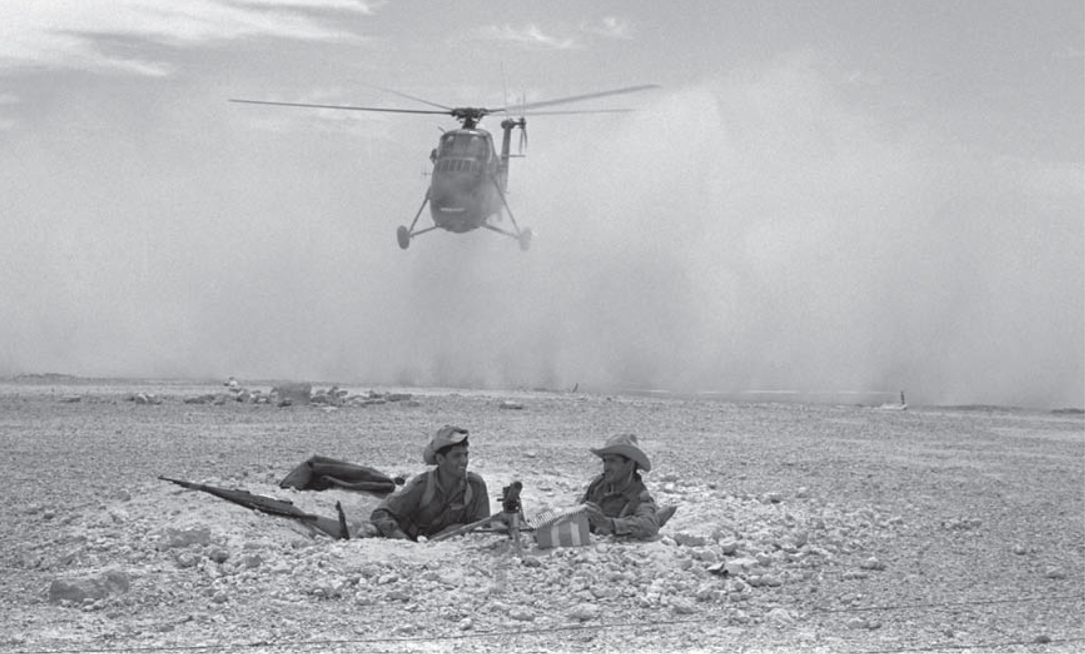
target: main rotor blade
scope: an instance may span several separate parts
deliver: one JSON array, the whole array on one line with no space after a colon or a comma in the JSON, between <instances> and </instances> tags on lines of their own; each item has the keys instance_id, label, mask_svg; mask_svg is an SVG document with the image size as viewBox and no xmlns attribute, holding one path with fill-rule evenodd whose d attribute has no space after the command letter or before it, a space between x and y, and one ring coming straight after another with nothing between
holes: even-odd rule
<instances>
[{"instance_id":1,"label":"main rotor blade","mask_svg":"<svg viewBox=\"0 0 1085 654\"><path fill-rule=\"evenodd\" d=\"M659 87L656 85L643 85L607 91L537 102L519 105L516 109L523 110L531 110L537 108L582 101L592 99L636 92L655 88Z\"/></svg>"},{"instance_id":2,"label":"main rotor blade","mask_svg":"<svg viewBox=\"0 0 1085 654\"><path fill-rule=\"evenodd\" d=\"M384 92L389 93L408 99L445 110L451 112L453 108L421 98L413 96L391 89L375 86L371 86L369 87Z\"/></svg>"},{"instance_id":3,"label":"main rotor blade","mask_svg":"<svg viewBox=\"0 0 1085 654\"><path fill-rule=\"evenodd\" d=\"M444 110L440 111L417 109L387 108L364 107L358 106L303 103L270 101L239 99L230 99L229 102L265 105L285 106L311 108L317 108L394 113L420 114L439 115L450 115L450 110Z\"/></svg>"},{"instance_id":4,"label":"main rotor blade","mask_svg":"<svg viewBox=\"0 0 1085 654\"><path fill-rule=\"evenodd\" d=\"M637 110L624 108L622 109L610 109L588 110L557 110L541 111L537 112L533 111L528 114L530 116L555 115L597 114L618 113L630 113Z\"/></svg>"}]
</instances>

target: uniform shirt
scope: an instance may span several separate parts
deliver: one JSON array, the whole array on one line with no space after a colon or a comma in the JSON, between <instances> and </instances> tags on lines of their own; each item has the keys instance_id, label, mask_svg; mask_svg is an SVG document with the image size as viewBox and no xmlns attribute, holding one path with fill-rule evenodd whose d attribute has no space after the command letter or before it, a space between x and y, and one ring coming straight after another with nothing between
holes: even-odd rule
<instances>
[{"instance_id":1,"label":"uniform shirt","mask_svg":"<svg viewBox=\"0 0 1085 654\"><path fill-rule=\"evenodd\" d=\"M580 503L591 502L599 506L607 517L611 518L614 525L614 535L640 539L652 539L658 534L659 528L656 515L657 507L638 473L634 473L629 483L623 487L619 488L606 483L602 474L593 480L580 500Z\"/></svg>"},{"instance_id":2,"label":"uniform shirt","mask_svg":"<svg viewBox=\"0 0 1085 654\"><path fill-rule=\"evenodd\" d=\"M443 491L437 481L436 468L416 476L395 493L385 498L371 514L370 520L385 538L392 536L397 529L401 529L414 541L420 536L429 537L452 525L464 525L490 516L489 499L485 482L479 475L471 472L448 492Z\"/></svg>"}]
</instances>

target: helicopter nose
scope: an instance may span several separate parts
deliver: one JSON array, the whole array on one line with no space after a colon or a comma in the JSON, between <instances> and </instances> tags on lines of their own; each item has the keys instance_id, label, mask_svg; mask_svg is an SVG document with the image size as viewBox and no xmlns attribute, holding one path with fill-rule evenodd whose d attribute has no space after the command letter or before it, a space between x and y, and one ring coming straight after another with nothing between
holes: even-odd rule
<instances>
[{"instance_id":1,"label":"helicopter nose","mask_svg":"<svg viewBox=\"0 0 1085 654\"><path fill-rule=\"evenodd\" d=\"M431 201L435 208L443 212L450 213L456 213L466 211L467 207L463 197L453 192L446 192L431 196Z\"/></svg>"},{"instance_id":2,"label":"helicopter nose","mask_svg":"<svg viewBox=\"0 0 1085 654\"><path fill-rule=\"evenodd\" d=\"M456 232L467 231L477 226L478 208L470 193L465 193L459 189L435 184L430 193L431 213L436 224L441 227Z\"/></svg>"},{"instance_id":3,"label":"helicopter nose","mask_svg":"<svg viewBox=\"0 0 1085 654\"><path fill-rule=\"evenodd\" d=\"M435 207L443 211L453 213L471 210L475 200L473 192L474 187L465 187L453 183L449 180L434 180L430 193L431 201Z\"/></svg>"}]
</instances>

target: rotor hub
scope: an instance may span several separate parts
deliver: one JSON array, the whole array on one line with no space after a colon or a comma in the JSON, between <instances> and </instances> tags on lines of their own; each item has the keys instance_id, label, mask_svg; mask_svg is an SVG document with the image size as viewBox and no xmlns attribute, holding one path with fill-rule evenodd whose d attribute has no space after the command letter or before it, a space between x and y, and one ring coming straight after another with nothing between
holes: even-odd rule
<instances>
[{"instance_id":1,"label":"rotor hub","mask_svg":"<svg viewBox=\"0 0 1085 654\"><path fill-rule=\"evenodd\" d=\"M460 121L464 128L470 129L477 126L478 121L490 113L490 109L477 107L461 107L454 108L449 112L454 118Z\"/></svg>"}]
</instances>

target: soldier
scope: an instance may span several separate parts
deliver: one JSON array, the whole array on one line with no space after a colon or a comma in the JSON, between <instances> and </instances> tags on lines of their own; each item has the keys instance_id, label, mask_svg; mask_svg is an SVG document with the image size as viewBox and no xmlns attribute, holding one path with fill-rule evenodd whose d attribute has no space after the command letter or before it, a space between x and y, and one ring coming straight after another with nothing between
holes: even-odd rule
<instances>
[{"instance_id":1,"label":"soldier","mask_svg":"<svg viewBox=\"0 0 1085 654\"><path fill-rule=\"evenodd\" d=\"M468 430L446 424L439 430L423 451L424 462L435 467L414 477L398 491L384 499L371 514L370 521L377 534L359 534L364 535L379 535L391 538L417 540L421 537L428 538L490 516L489 498L485 482L479 475L467 471L468 459Z\"/></svg>"},{"instance_id":2,"label":"soldier","mask_svg":"<svg viewBox=\"0 0 1085 654\"><path fill-rule=\"evenodd\" d=\"M600 535L612 535L643 540L648 540L657 536L659 530L674 513L677 508L672 506L658 509L642 480L638 470L649 471L651 467L649 457L639 448L635 434L618 434L607 439L602 448L591 448L591 452L602 458L603 472L590 483L579 502L586 506L591 532Z\"/></svg>"}]
</instances>

